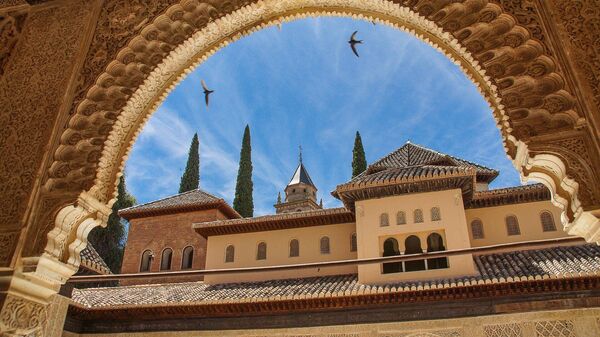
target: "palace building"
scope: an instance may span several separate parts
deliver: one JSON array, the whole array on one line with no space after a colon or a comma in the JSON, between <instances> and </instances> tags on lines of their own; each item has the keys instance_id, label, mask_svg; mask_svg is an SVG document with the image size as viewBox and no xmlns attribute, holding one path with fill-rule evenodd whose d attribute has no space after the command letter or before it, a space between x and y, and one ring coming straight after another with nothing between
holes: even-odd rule
<instances>
[{"instance_id":1,"label":"palace building","mask_svg":"<svg viewBox=\"0 0 600 337\"><path fill-rule=\"evenodd\" d=\"M317 189L301 160L285 190L285 199L277 198L275 214L242 219L225 201L199 189L120 211L130 222L130 231L122 268L124 273L238 269L224 273L127 279L118 287L74 289L65 328L65 336L112 335L142 336L153 331L163 336L309 336L346 337L381 336L596 336L600 323L600 247L567 235L560 224L560 211L552 204L549 189L539 184L489 190L489 185L498 175L498 171L408 142L397 150L369 165L365 172L338 186L331 194L342 202L344 207L325 209L317 202ZM376 258L423 254L415 258L368 262ZM260 268L249 273L237 268Z\"/></svg>"}]
</instances>

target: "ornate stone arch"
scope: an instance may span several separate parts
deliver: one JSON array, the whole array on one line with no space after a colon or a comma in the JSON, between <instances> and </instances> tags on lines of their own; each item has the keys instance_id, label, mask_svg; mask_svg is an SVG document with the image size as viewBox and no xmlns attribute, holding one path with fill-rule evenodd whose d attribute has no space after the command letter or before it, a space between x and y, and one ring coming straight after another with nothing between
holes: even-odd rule
<instances>
[{"instance_id":1,"label":"ornate stone arch","mask_svg":"<svg viewBox=\"0 0 600 337\"><path fill-rule=\"evenodd\" d=\"M143 27L107 66L79 103L62 135L44 185L46 193L81 193L108 207L114 202L117 182L131 146L146 120L174 86L190 71L221 47L263 27L307 16L328 15L350 16L374 21L408 31L438 49L462 68L488 102L504 141L505 150L525 180L532 178L543 182L551 189L555 203L565 210L562 221L572 233L595 233L585 237L589 240L598 240L600 223L596 217L585 212L578 197L579 184L568 175L565 162L557 155L543 151L534 153L529 150L533 138L575 129L580 126L582 117L577 110L577 104L554 58L545 46L500 5L488 0L438 1L403 0L399 3L383 0L253 0L244 2L181 0ZM48 244L56 245L57 236L49 236Z\"/></svg>"}]
</instances>

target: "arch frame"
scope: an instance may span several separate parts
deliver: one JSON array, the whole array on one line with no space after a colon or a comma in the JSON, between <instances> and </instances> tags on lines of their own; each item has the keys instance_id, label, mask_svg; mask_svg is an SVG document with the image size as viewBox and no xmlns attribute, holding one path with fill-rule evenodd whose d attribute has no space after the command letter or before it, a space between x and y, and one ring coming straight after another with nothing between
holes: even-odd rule
<instances>
[{"instance_id":1,"label":"arch frame","mask_svg":"<svg viewBox=\"0 0 600 337\"><path fill-rule=\"evenodd\" d=\"M550 118L569 120L576 126L580 120L574 106L573 99L556 67L556 62L543 51L543 47L509 14L497 5L480 0L490 11L482 13L480 24L490 31L495 23L512 34L504 39L506 48L516 50L523 47L534 56L522 65L536 66L514 76L515 80L509 87L493 69L493 59L486 64L479 62L473 55L490 48L478 42L476 38L487 31L470 31L465 37L455 30L450 33L450 22L435 22L409 8L384 0L258 0L238 8L217 9L206 3L191 9L191 1L182 0L180 4L173 5L151 22L147 23L140 31L106 68L79 104L60 140L44 186L47 193L67 188L69 181L81 181L84 187L89 167L76 161L83 157L93 164L95 175L93 182L78 198L93 198L100 206L92 212L100 213L114 204L117 184L132 145L147 119L183 77L222 47L264 27L309 16L348 16L389 25L408 32L426 42L455 62L472 81L489 104L503 139L504 148L525 182L532 179L541 182L549 188L553 196L553 203L562 209L561 222L569 234L582 236L589 241L600 241L600 221L597 215L585 210L578 196L580 185L568 174L567 165L558 154L530 150L527 138L513 135L513 127L519 123L519 118L508 116L507 109L523 108L528 111L529 98L519 96L520 92L535 93L545 104L535 112ZM182 19L196 16L199 25L190 36L173 34L169 42L173 47L164 55L154 54L157 40L161 33L175 27L181 28ZM113 124L103 124L100 134L108 133L100 146L97 140L84 138L79 131L95 119L101 121L108 115L115 120ZM85 243L86 232L78 230L79 224L75 223L69 236ZM52 246L51 241L66 241L53 229L48 235L47 248ZM106 222L99 217L88 226L101 225ZM74 252L70 252L75 267L79 266ZM61 225L58 215L55 229Z\"/></svg>"}]
</instances>

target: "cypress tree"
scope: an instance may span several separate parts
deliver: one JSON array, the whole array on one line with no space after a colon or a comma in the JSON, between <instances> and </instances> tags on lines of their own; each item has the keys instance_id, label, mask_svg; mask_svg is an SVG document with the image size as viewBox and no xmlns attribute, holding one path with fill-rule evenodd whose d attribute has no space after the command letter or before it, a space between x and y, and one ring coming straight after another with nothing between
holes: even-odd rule
<instances>
[{"instance_id":1,"label":"cypress tree","mask_svg":"<svg viewBox=\"0 0 600 337\"><path fill-rule=\"evenodd\" d=\"M366 170L367 164L364 149L362 144L362 140L359 132L357 131L356 133L353 151L352 172L352 179L358 175Z\"/></svg>"},{"instance_id":2,"label":"cypress tree","mask_svg":"<svg viewBox=\"0 0 600 337\"><path fill-rule=\"evenodd\" d=\"M186 166L185 171L181 179L179 193L181 193L196 189L199 187L199 143L197 133L195 133L191 142L188 156L188 160Z\"/></svg>"},{"instance_id":3,"label":"cypress tree","mask_svg":"<svg viewBox=\"0 0 600 337\"><path fill-rule=\"evenodd\" d=\"M99 227L93 229L88 236L88 240L103 259L113 273L120 273L126 237L125 222L118 214L119 210L133 206L137 203L134 197L126 191L125 177L121 176L118 186L118 192L117 199L113 205L111 214L110 214L105 228Z\"/></svg>"},{"instance_id":4,"label":"cypress tree","mask_svg":"<svg viewBox=\"0 0 600 337\"><path fill-rule=\"evenodd\" d=\"M243 217L253 217L253 191L252 172L251 149L250 130L248 125L246 125L243 136L236 186L235 196L233 204L233 208Z\"/></svg>"}]
</instances>

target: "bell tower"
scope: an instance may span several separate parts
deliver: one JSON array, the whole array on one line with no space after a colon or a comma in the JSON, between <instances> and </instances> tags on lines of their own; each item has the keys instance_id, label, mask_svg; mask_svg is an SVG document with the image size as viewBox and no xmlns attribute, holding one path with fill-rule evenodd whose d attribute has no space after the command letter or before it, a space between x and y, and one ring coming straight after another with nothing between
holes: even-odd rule
<instances>
[{"instance_id":1,"label":"bell tower","mask_svg":"<svg viewBox=\"0 0 600 337\"><path fill-rule=\"evenodd\" d=\"M290 181L285 189L285 199L283 203L279 196L275 206L277 214L281 213L285 213L303 211L318 209L322 209L321 205L317 204L317 196L316 198L317 189L310 177L302 161L302 150L300 146L299 163Z\"/></svg>"}]
</instances>

